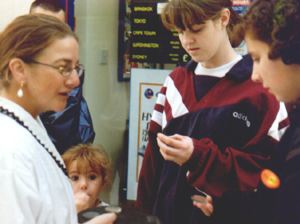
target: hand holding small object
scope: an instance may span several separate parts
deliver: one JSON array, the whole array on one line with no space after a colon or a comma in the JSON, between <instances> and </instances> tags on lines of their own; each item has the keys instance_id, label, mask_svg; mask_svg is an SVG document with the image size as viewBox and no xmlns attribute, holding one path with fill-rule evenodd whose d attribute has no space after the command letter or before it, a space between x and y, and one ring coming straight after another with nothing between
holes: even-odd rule
<instances>
[{"instance_id":1,"label":"hand holding small object","mask_svg":"<svg viewBox=\"0 0 300 224\"><path fill-rule=\"evenodd\" d=\"M189 160L193 152L194 148L193 142L191 138L190 137L177 134L169 136L167 136L161 133L157 133L157 142L160 149L160 151L162 155L165 160L172 161L181 166Z\"/></svg>"},{"instance_id":2,"label":"hand holding small object","mask_svg":"<svg viewBox=\"0 0 300 224\"><path fill-rule=\"evenodd\" d=\"M214 208L213 207L213 202L212 197L206 194L206 196L198 195L194 195L190 198L193 200L193 204L194 206L199 208L206 216L211 216L213 212Z\"/></svg>"}]
</instances>

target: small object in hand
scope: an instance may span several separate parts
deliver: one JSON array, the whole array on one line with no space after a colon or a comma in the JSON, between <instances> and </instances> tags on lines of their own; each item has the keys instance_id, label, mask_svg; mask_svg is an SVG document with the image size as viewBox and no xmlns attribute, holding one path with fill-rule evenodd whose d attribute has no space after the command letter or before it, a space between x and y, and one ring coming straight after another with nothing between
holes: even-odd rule
<instances>
[{"instance_id":1,"label":"small object in hand","mask_svg":"<svg viewBox=\"0 0 300 224\"><path fill-rule=\"evenodd\" d=\"M195 191L196 189L196 194L198 194L204 197L207 197L209 195L207 193L201 190L197 187L194 187Z\"/></svg>"},{"instance_id":2,"label":"small object in hand","mask_svg":"<svg viewBox=\"0 0 300 224\"><path fill-rule=\"evenodd\" d=\"M117 220L113 223L118 224L161 224L160 220L155 216L150 215L138 210L139 209L133 208L122 208L119 206L99 206L99 207L87 209L79 213L78 216L79 223L84 223L97 216L102 214L109 213L116 213L117 215Z\"/></svg>"},{"instance_id":3,"label":"small object in hand","mask_svg":"<svg viewBox=\"0 0 300 224\"><path fill-rule=\"evenodd\" d=\"M78 215L78 217L79 223L83 223L90 220L90 219L94 218L99 215L107 213L116 213L118 214L122 212L122 208L118 206L99 206L99 207L87 209L88 210L81 211Z\"/></svg>"},{"instance_id":4,"label":"small object in hand","mask_svg":"<svg viewBox=\"0 0 300 224\"><path fill-rule=\"evenodd\" d=\"M118 206L106 206L105 209L106 212L117 213L117 214L122 212L122 208Z\"/></svg>"}]
</instances>

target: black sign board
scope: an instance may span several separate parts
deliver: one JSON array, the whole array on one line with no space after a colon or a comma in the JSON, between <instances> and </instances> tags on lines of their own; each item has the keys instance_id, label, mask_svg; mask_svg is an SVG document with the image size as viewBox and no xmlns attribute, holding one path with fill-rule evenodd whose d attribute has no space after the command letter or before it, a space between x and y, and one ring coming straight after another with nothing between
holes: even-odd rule
<instances>
[{"instance_id":1,"label":"black sign board","mask_svg":"<svg viewBox=\"0 0 300 224\"><path fill-rule=\"evenodd\" d=\"M130 47L130 62L145 62L149 63L172 64L176 64L184 62L187 57L186 53L182 48L179 40L177 32L172 32L166 29L163 25L161 21L160 16L158 13L157 7L159 3L155 2L133 1L130 5L131 10L130 19L131 26Z\"/></svg>"},{"instance_id":2,"label":"black sign board","mask_svg":"<svg viewBox=\"0 0 300 224\"><path fill-rule=\"evenodd\" d=\"M131 68L156 68L158 63L161 69L166 64L175 64L173 65L185 64L190 58L190 57L181 46L177 33L169 31L163 26L158 12L161 5L167 3L168 0L119 0L119 37L118 46L119 50L118 65L118 81L125 81L130 79L130 72ZM249 5L252 0L232 0L234 10L241 14L245 13ZM244 52L244 49L242 45L240 52Z\"/></svg>"}]
</instances>

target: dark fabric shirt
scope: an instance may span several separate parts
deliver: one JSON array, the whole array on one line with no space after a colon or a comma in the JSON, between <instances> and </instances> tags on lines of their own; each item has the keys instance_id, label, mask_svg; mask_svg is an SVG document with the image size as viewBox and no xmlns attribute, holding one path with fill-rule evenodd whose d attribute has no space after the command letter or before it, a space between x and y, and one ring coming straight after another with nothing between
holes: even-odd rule
<instances>
[{"instance_id":1,"label":"dark fabric shirt","mask_svg":"<svg viewBox=\"0 0 300 224\"><path fill-rule=\"evenodd\" d=\"M300 109L299 105L294 105L292 111L290 111L290 126L284 135L278 146L276 153L272 158L269 168L280 177L280 188L272 190L268 188L261 182L258 188L254 191L245 193L246 192L228 192L223 195L223 197L215 199L215 211L211 220L213 224L225 223L236 224L267 224L300 224Z\"/></svg>"}]
</instances>

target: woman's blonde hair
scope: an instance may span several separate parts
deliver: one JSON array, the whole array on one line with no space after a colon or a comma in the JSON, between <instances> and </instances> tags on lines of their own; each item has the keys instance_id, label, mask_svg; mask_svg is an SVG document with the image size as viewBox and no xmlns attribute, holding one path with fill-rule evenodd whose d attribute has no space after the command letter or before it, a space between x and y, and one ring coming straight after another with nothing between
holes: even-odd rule
<instances>
[{"instance_id":1,"label":"woman's blonde hair","mask_svg":"<svg viewBox=\"0 0 300 224\"><path fill-rule=\"evenodd\" d=\"M40 54L41 52L55 41L69 36L73 37L78 41L76 34L72 31L68 25L62 22L56 18L52 16L30 14L32 15L26 15L20 16L13 20L0 34L0 80L2 80L4 86L9 84L11 78L10 73L8 66L11 59L16 58L20 58L25 62L29 62Z\"/></svg>"}]
</instances>

